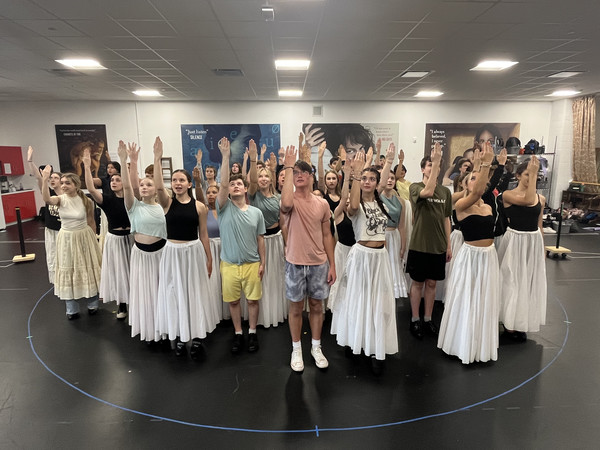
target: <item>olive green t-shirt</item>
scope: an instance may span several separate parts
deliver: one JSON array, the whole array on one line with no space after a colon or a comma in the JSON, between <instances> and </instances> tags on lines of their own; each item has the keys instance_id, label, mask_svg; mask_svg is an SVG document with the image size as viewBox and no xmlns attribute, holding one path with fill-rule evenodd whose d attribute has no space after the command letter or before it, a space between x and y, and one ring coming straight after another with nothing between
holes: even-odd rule
<instances>
[{"instance_id":1,"label":"olive green t-shirt","mask_svg":"<svg viewBox=\"0 0 600 450\"><path fill-rule=\"evenodd\" d=\"M435 188L434 195L430 198L421 198L420 193L425 187L424 182L412 183L409 189L414 220L409 249L425 253L440 254L446 252L448 243L446 234L445 223L446 218L451 216L452 212L452 199L449 189L438 184Z\"/></svg>"}]
</instances>

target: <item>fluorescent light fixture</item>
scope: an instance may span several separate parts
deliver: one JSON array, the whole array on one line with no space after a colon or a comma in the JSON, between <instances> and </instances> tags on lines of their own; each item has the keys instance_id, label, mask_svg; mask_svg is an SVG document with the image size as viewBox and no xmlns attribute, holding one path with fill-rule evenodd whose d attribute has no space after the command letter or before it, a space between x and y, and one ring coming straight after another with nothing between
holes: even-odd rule
<instances>
[{"instance_id":1,"label":"fluorescent light fixture","mask_svg":"<svg viewBox=\"0 0 600 450\"><path fill-rule=\"evenodd\" d=\"M558 90L546 96L557 97L564 97L573 96L581 93L581 91L571 90Z\"/></svg>"},{"instance_id":2,"label":"fluorescent light fixture","mask_svg":"<svg viewBox=\"0 0 600 450\"><path fill-rule=\"evenodd\" d=\"M574 71L562 71L564 72L560 72L547 76L550 78L568 78L582 73L584 72Z\"/></svg>"},{"instance_id":3,"label":"fluorescent light fixture","mask_svg":"<svg viewBox=\"0 0 600 450\"><path fill-rule=\"evenodd\" d=\"M421 78L429 74L431 72L427 71L405 71L401 76L401 78Z\"/></svg>"},{"instance_id":4,"label":"fluorescent light fixture","mask_svg":"<svg viewBox=\"0 0 600 450\"><path fill-rule=\"evenodd\" d=\"M299 90L279 90L279 96L284 97L300 97L303 95L303 91Z\"/></svg>"},{"instance_id":5,"label":"fluorescent light fixture","mask_svg":"<svg viewBox=\"0 0 600 450\"><path fill-rule=\"evenodd\" d=\"M310 60L275 60L275 64L276 70L307 70L310 65Z\"/></svg>"},{"instance_id":6,"label":"fluorescent light fixture","mask_svg":"<svg viewBox=\"0 0 600 450\"><path fill-rule=\"evenodd\" d=\"M91 59L64 59L60 60L54 60L57 62L68 67L75 69L106 69L98 61Z\"/></svg>"},{"instance_id":7,"label":"fluorescent light fixture","mask_svg":"<svg viewBox=\"0 0 600 450\"><path fill-rule=\"evenodd\" d=\"M163 95L161 93L156 90L137 90L132 92L137 96L148 97L159 97Z\"/></svg>"},{"instance_id":8,"label":"fluorescent light fixture","mask_svg":"<svg viewBox=\"0 0 600 450\"><path fill-rule=\"evenodd\" d=\"M274 8L271 6L263 6L262 5L261 10L262 15L266 22L267 21L274 21Z\"/></svg>"},{"instance_id":9,"label":"fluorescent light fixture","mask_svg":"<svg viewBox=\"0 0 600 450\"><path fill-rule=\"evenodd\" d=\"M444 94L442 93L444 92L436 91L420 91L414 96L417 97L422 97L429 98L438 97Z\"/></svg>"},{"instance_id":10,"label":"fluorescent light fixture","mask_svg":"<svg viewBox=\"0 0 600 450\"><path fill-rule=\"evenodd\" d=\"M476 67L469 69L472 71L500 71L518 64L518 62L514 61L490 60L486 60L488 61L483 61L479 63Z\"/></svg>"}]
</instances>

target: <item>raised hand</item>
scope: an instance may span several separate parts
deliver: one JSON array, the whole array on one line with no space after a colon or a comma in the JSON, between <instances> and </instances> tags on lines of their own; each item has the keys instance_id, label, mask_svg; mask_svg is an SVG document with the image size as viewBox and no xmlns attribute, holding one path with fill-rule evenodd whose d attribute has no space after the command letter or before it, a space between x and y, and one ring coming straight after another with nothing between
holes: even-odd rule
<instances>
[{"instance_id":1,"label":"raised hand","mask_svg":"<svg viewBox=\"0 0 600 450\"><path fill-rule=\"evenodd\" d=\"M484 145L483 153L481 157L482 163L488 166L490 165L494 157L494 153L492 145L488 142L487 141Z\"/></svg>"},{"instance_id":2,"label":"raised hand","mask_svg":"<svg viewBox=\"0 0 600 450\"><path fill-rule=\"evenodd\" d=\"M318 151L318 157L321 158L322 158L325 152L326 148L326 141L324 141L320 143Z\"/></svg>"},{"instance_id":3,"label":"raised hand","mask_svg":"<svg viewBox=\"0 0 600 450\"><path fill-rule=\"evenodd\" d=\"M200 170L198 167L194 167L193 171L192 172L192 177L196 184L201 182Z\"/></svg>"},{"instance_id":4,"label":"raised hand","mask_svg":"<svg viewBox=\"0 0 600 450\"><path fill-rule=\"evenodd\" d=\"M373 151L373 147L369 147L369 148L365 156L365 162L364 166L366 167L370 167L372 164L374 152Z\"/></svg>"},{"instance_id":5,"label":"raised hand","mask_svg":"<svg viewBox=\"0 0 600 450\"><path fill-rule=\"evenodd\" d=\"M530 160L527 167L530 177L529 179L531 183L531 181L536 179L537 178L537 174L539 170L539 162L538 158L534 155L533 155Z\"/></svg>"},{"instance_id":6,"label":"raised hand","mask_svg":"<svg viewBox=\"0 0 600 450\"><path fill-rule=\"evenodd\" d=\"M474 150L473 163L473 171L477 173L480 169L482 161L482 153L478 148Z\"/></svg>"},{"instance_id":7,"label":"raised hand","mask_svg":"<svg viewBox=\"0 0 600 450\"><path fill-rule=\"evenodd\" d=\"M338 148L338 157L342 160L346 161L347 159L347 153L344 146L340 144Z\"/></svg>"},{"instance_id":8,"label":"raised hand","mask_svg":"<svg viewBox=\"0 0 600 450\"><path fill-rule=\"evenodd\" d=\"M52 167L50 165L46 165L42 171L41 170L42 179L47 181L49 178L52 171Z\"/></svg>"},{"instance_id":9,"label":"raised hand","mask_svg":"<svg viewBox=\"0 0 600 450\"><path fill-rule=\"evenodd\" d=\"M352 171L356 174L360 174L365 166L366 166L366 156L364 152L362 151L358 151L353 159L351 163L351 167ZM372 158L372 148L370 148L371 156Z\"/></svg>"},{"instance_id":10,"label":"raised hand","mask_svg":"<svg viewBox=\"0 0 600 450\"><path fill-rule=\"evenodd\" d=\"M278 158L279 164L283 165L284 163L286 151L283 147L281 147L278 152Z\"/></svg>"},{"instance_id":11,"label":"raised hand","mask_svg":"<svg viewBox=\"0 0 600 450\"><path fill-rule=\"evenodd\" d=\"M387 163L391 166L394 160L396 152L395 143L391 142L388 147L386 154L386 163Z\"/></svg>"},{"instance_id":12,"label":"raised hand","mask_svg":"<svg viewBox=\"0 0 600 450\"><path fill-rule=\"evenodd\" d=\"M432 164L438 164L438 166L441 162L442 156L442 148L440 143L436 142L433 149L431 153L431 156Z\"/></svg>"},{"instance_id":13,"label":"raised hand","mask_svg":"<svg viewBox=\"0 0 600 450\"><path fill-rule=\"evenodd\" d=\"M297 159L297 152L294 146L287 146L285 152L284 163L284 167L293 167Z\"/></svg>"},{"instance_id":14,"label":"raised hand","mask_svg":"<svg viewBox=\"0 0 600 450\"><path fill-rule=\"evenodd\" d=\"M137 165L139 155L141 148L140 146L139 148L135 142L131 143L128 143L127 149L127 153L131 162L132 163L136 163Z\"/></svg>"},{"instance_id":15,"label":"raised hand","mask_svg":"<svg viewBox=\"0 0 600 450\"><path fill-rule=\"evenodd\" d=\"M498 156L497 155L497 160L499 165L505 165L508 157L507 156L507 152L506 148L503 148L500 152Z\"/></svg>"},{"instance_id":16,"label":"raised hand","mask_svg":"<svg viewBox=\"0 0 600 450\"><path fill-rule=\"evenodd\" d=\"M252 138L249 142L249 146L247 150L248 155L251 162L255 161L256 163L258 154L257 147L255 142Z\"/></svg>"},{"instance_id":17,"label":"raised hand","mask_svg":"<svg viewBox=\"0 0 600 450\"><path fill-rule=\"evenodd\" d=\"M82 160L85 168L87 169L91 167L91 163L90 148L88 147L87 146L84 150Z\"/></svg>"},{"instance_id":18,"label":"raised hand","mask_svg":"<svg viewBox=\"0 0 600 450\"><path fill-rule=\"evenodd\" d=\"M124 141L120 140L118 146L117 152L120 160L122 161L126 161L127 159L128 153L126 145Z\"/></svg>"},{"instance_id":19,"label":"raised hand","mask_svg":"<svg viewBox=\"0 0 600 450\"><path fill-rule=\"evenodd\" d=\"M203 157L202 151L203 150L199 149L198 150L195 156L196 156L197 165L200 166L202 165L202 155Z\"/></svg>"},{"instance_id":20,"label":"raised hand","mask_svg":"<svg viewBox=\"0 0 600 450\"><path fill-rule=\"evenodd\" d=\"M230 144L229 140L225 137L224 137L220 139L218 143L218 147L223 157L224 156L230 156Z\"/></svg>"},{"instance_id":21,"label":"raised hand","mask_svg":"<svg viewBox=\"0 0 600 450\"><path fill-rule=\"evenodd\" d=\"M155 159L159 159L162 158L163 154L163 144L160 138L160 137L157 136L154 143L153 147L154 155ZM156 169L160 169L160 166L159 168Z\"/></svg>"},{"instance_id":22,"label":"raised hand","mask_svg":"<svg viewBox=\"0 0 600 450\"><path fill-rule=\"evenodd\" d=\"M375 145L376 147L377 154L380 154L381 150L381 144L382 146L381 138L378 138Z\"/></svg>"},{"instance_id":23,"label":"raised hand","mask_svg":"<svg viewBox=\"0 0 600 450\"><path fill-rule=\"evenodd\" d=\"M403 149L399 149L398 156L398 163L401 167L402 166L405 156Z\"/></svg>"},{"instance_id":24,"label":"raised hand","mask_svg":"<svg viewBox=\"0 0 600 450\"><path fill-rule=\"evenodd\" d=\"M260 157L262 161L264 161L264 157L266 153L267 149L267 148L266 144L262 144L261 148Z\"/></svg>"},{"instance_id":25,"label":"raised hand","mask_svg":"<svg viewBox=\"0 0 600 450\"><path fill-rule=\"evenodd\" d=\"M28 162L32 162L33 160L33 156L34 150L32 146L29 146L28 149L27 156L27 160Z\"/></svg>"},{"instance_id":26,"label":"raised hand","mask_svg":"<svg viewBox=\"0 0 600 450\"><path fill-rule=\"evenodd\" d=\"M269 158L265 161L265 165L267 168L269 170L273 172L277 171L276 170L277 164L277 159L274 153L271 153Z\"/></svg>"}]
</instances>

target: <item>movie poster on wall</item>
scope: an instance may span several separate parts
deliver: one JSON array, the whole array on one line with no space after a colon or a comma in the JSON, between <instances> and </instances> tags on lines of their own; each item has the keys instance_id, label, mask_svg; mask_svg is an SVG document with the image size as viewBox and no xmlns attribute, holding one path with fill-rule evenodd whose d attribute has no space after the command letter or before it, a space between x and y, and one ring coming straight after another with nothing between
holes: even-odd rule
<instances>
[{"instance_id":1,"label":"movie poster on wall","mask_svg":"<svg viewBox=\"0 0 600 450\"><path fill-rule=\"evenodd\" d=\"M265 160L272 152L277 156L281 145L280 138L280 124L235 124L207 125L181 124L181 132L184 168L191 173L197 162L196 155L198 151L202 151L202 165L204 170L208 164L219 169L221 164L221 155L217 142L223 137L227 137L231 143L231 151L230 164L237 162L242 163L245 150L248 146L249 141L253 139L257 145L259 153L263 144L267 145Z\"/></svg>"},{"instance_id":2,"label":"movie poster on wall","mask_svg":"<svg viewBox=\"0 0 600 450\"><path fill-rule=\"evenodd\" d=\"M107 143L106 130L106 125L55 125L60 168L61 173L72 172L81 177L82 188L86 188L85 183L82 158L85 149L89 147L91 158L91 168L92 176L99 178L106 176L106 168L107 164L110 160Z\"/></svg>"},{"instance_id":3,"label":"movie poster on wall","mask_svg":"<svg viewBox=\"0 0 600 450\"><path fill-rule=\"evenodd\" d=\"M324 164L328 166L330 158L338 156L339 145L343 145L349 153L362 149L366 151L372 146L375 151L375 143L381 138L381 154L385 154L389 144L393 142L397 145L399 141L399 125L396 123L305 123L302 127L306 142L311 146L311 162L316 168L318 161L318 148L321 142L327 141L327 149L324 155Z\"/></svg>"},{"instance_id":4,"label":"movie poster on wall","mask_svg":"<svg viewBox=\"0 0 600 450\"><path fill-rule=\"evenodd\" d=\"M465 151L474 147L475 141L483 142L488 141L494 146L494 150L496 154L503 148L505 143L509 137L519 137L520 131L520 123L441 123L433 124L427 123L425 133L425 141L424 156L429 155L437 141L442 145L443 155L440 174L440 180L451 164L455 164L463 155Z\"/></svg>"}]
</instances>

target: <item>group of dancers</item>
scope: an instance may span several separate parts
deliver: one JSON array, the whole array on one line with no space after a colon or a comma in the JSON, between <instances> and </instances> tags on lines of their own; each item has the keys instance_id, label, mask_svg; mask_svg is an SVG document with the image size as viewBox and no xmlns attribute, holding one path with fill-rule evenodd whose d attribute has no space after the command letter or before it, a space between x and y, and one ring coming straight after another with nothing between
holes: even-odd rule
<instances>
[{"instance_id":1,"label":"group of dancers","mask_svg":"<svg viewBox=\"0 0 600 450\"><path fill-rule=\"evenodd\" d=\"M405 181L404 153L391 143L379 166L372 165L373 149L341 154L326 173L323 168L324 141L319 148L318 184L306 146L290 146L262 162L255 142L250 140L246 156L249 164L230 168L230 142L223 137L218 144L222 159L219 185L214 166L202 171L200 151L193 175L182 169L174 171L167 190L161 169L143 178L138 177L139 147L119 141L119 163L113 161L107 179L94 178L89 150L83 153L85 187L106 216L108 229L102 250L95 233L94 203L83 193L79 175L54 173L49 165L39 170L33 162L33 149L29 148L28 159L39 180L46 207L46 246L49 277L58 298L65 301L67 318L74 321L80 314L79 300L86 300L89 315L97 313L100 301L118 303L117 319L128 318L132 336L150 343L169 340L177 356L201 357L205 351L203 340L222 319L231 319L234 330L231 353L259 351L257 326L271 327L288 320L292 343L290 366L297 373L304 370L301 336L303 313L307 309L311 333L310 355L320 370L329 366L320 342L325 310L332 310L331 332L348 353L369 355L373 372L380 375L386 355L397 354L396 298L410 297L411 310L410 332L420 340L426 332L437 336L439 348L465 362L497 360L500 321L509 339L523 342L528 331L536 332L545 321L546 287L541 218L544 201L535 188L539 164L535 156L516 169L517 187L497 195L496 186L507 156L505 151L496 158L489 142L473 153L472 169L457 177L454 195L438 182L442 152L439 143L421 163L423 181L411 184ZM443 313L439 331L432 318L437 282L446 278ZM153 147L154 167L160 168L164 145L158 136ZM503 236L497 237L502 212L509 224ZM247 318L249 330L245 337L241 323ZM424 318L420 316L420 299L424 298ZM451 231L453 210L455 230Z\"/></svg>"}]
</instances>

